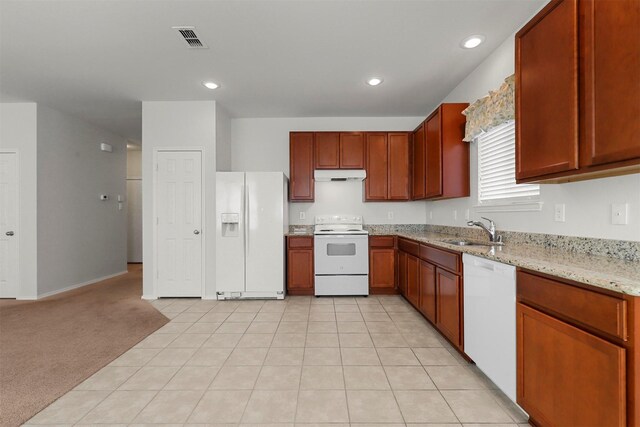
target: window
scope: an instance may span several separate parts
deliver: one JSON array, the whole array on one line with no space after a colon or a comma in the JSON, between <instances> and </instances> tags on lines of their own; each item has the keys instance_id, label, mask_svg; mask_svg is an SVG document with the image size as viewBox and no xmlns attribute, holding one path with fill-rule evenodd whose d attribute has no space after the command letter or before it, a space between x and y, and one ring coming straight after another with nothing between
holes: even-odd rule
<instances>
[{"instance_id":1,"label":"window","mask_svg":"<svg viewBox=\"0 0 640 427\"><path fill-rule=\"evenodd\" d=\"M539 193L539 184L516 184L515 177L515 121L509 121L477 137L478 147L478 202L480 206L513 205L523 205L528 203L532 205L538 205ZM530 206L538 211L540 206Z\"/></svg>"}]
</instances>

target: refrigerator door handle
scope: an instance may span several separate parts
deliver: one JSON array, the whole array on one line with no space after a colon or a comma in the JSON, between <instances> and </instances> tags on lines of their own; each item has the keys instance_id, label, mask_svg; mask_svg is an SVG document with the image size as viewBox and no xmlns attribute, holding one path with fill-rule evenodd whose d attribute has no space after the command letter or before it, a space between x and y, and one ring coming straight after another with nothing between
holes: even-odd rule
<instances>
[{"instance_id":1,"label":"refrigerator door handle","mask_svg":"<svg viewBox=\"0 0 640 427\"><path fill-rule=\"evenodd\" d=\"M245 184L244 189L244 199L245 227L244 233L245 237L245 253L249 253L249 229L250 231L249 222L250 215L249 202L249 186Z\"/></svg>"}]
</instances>

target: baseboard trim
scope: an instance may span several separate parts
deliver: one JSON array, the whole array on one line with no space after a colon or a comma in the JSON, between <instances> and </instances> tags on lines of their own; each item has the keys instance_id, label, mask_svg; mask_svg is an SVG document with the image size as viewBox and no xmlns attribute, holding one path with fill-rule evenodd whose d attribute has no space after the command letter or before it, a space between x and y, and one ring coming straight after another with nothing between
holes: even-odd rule
<instances>
[{"instance_id":1,"label":"baseboard trim","mask_svg":"<svg viewBox=\"0 0 640 427\"><path fill-rule=\"evenodd\" d=\"M141 298L143 300L156 300L159 299L155 296L142 295Z\"/></svg>"},{"instance_id":2,"label":"baseboard trim","mask_svg":"<svg viewBox=\"0 0 640 427\"><path fill-rule=\"evenodd\" d=\"M72 290L93 284L105 280L119 276L127 273L129 271L125 270L120 272L105 276L93 279L63 288L58 290L47 292L42 294L38 294L37 299L40 299L48 297L64 292Z\"/></svg>"}]
</instances>

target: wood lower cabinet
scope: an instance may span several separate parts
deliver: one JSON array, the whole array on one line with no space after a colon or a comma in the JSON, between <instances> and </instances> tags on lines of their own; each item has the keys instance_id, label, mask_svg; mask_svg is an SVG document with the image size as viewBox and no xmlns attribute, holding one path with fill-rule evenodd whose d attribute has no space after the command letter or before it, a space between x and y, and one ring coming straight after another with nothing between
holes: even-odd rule
<instances>
[{"instance_id":1,"label":"wood lower cabinet","mask_svg":"<svg viewBox=\"0 0 640 427\"><path fill-rule=\"evenodd\" d=\"M442 333L454 344L462 349L463 334L461 321L462 307L462 282L460 276L449 272L438 267L436 270L436 291L437 295L436 324Z\"/></svg>"},{"instance_id":2,"label":"wood lower cabinet","mask_svg":"<svg viewBox=\"0 0 640 427\"><path fill-rule=\"evenodd\" d=\"M393 236L371 236L369 239L369 282L371 294L396 294L396 262L395 239Z\"/></svg>"},{"instance_id":3,"label":"wood lower cabinet","mask_svg":"<svg viewBox=\"0 0 640 427\"><path fill-rule=\"evenodd\" d=\"M626 426L625 358L625 349L581 330L553 317L544 314L519 302L517 306L518 354L518 402L540 425L559 426Z\"/></svg>"},{"instance_id":4,"label":"wood lower cabinet","mask_svg":"<svg viewBox=\"0 0 640 427\"><path fill-rule=\"evenodd\" d=\"M334 132L315 132L315 143L314 147L315 157L315 169L336 169L340 168L340 133Z\"/></svg>"},{"instance_id":5,"label":"wood lower cabinet","mask_svg":"<svg viewBox=\"0 0 640 427\"><path fill-rule=\"evenodd\" d=\"M313 236L289 236L287 239L287 293L291 295L314 295L314 261L313 240Z\"/></svg>"},{"instance_id":6,"label":"wood lower cabinet","mask_svg":"<svg viewBox=\"0 0 640 427\"><path fill-rule=\"evenodd\" d=\"M360 132L340 132L340 168L345 169L365 169L365 148L364 133Z\"/></svg>"},{"instance_id":7,"label":"wood lower cabinet","mask_svg":"<svg viewBox=\"0 0 640 427\"><path fill-rule=\"evenodd\" d=\"M419 290L419 302L418 307L421 313L430 321L435 324L436 322L436 272L436 267L428 262L422 260L420 261Z\"/></svg>"},{"instance_id":8,"label":"wood lower cabinet","mask_svg":"<svg viewBox=\"0 0 640 427\"><path fill-rule=\"evenodd\" d=\"M408 254L402 251L398 251L398 273L397 271L398 278L398 291L405 297L407 293L407 258Z\"/></svg>"},{"instance_id":9,"label":"wood lower cabinet","mask_svg":"<svg viewBox=\"0 0 640 427\"><path fill-rule=\"evenodd\" d=\"M419 243L403 238L398 238L398 291L402 295L454 345L462 352L463 348L463 286L461 254Z\"/></svg>"},{"instance_id":10,"label":"wood lower cabinet","mask_svg":"<svg viewBox=\"0 0 640 427\"><path fill-rule=\"evenodd\" d=\"M621 294L536 272L517 269L517 401L537 426L640 426L640 376L637 371L640 364L640 298Z\"/></svg>"},{"instance_id":11,"label":"wood lower cabinet","mask_svg":"<svg viewBox=\"0 0 640 427\"><path fill-rule=\"evenodd\" d=\"M640 171L640 145L637 140L640 129L640 79L640 50L636 44L627 41L640 39L640 6L637 0L553 0L516 34L516 92L516 182L562 182L616 175Z\"/></svg>"},{"instance_id":12,"label":"wood lower cabinet","mask_svg":"<svg viewBox=\"0 0 640 427\"><path fill-rule=\"evenodd\" d=\"M314 201L314 133L310 132L290 132L290 170L289 193L289 200L293 202L301 201L304 202Z\"/></svg>"},{"instance_id":13,"label":"wood lower cabinet","mask_svg":"<svg viewBox=\"0 0 640 427\"><path fill-rule=\"evenodd\" d=\"M419 283L419 263L420 263L419 259L415 256L408 254L406 264L406 272L407 282L406 297L413 306L418 307L419 303L419 290L420 292Z\"/></svg>"}]
</instances>

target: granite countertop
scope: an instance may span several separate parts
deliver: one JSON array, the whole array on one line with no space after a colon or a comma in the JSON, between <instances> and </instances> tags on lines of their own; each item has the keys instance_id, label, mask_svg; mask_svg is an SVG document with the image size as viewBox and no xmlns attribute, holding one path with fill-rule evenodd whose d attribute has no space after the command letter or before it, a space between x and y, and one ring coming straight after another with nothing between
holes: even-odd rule
<instances>
[{"instance_id":1,"label":"granite countertop","mask_svg":"<svg viewBox=\"0 0 640 427\"><path fill-rule=\"evenodd\" d=\"M640 296L640 263L632 261L627 261L611 257L597 256L532 245L518 244L506 244L502 246L491 247L487 246L459 246L446 243L444 240L467 240L453 235L425 232L396 232L390 233L372 231L369 235L387 235L391 234L450 250L469 254L547 274L634 296Z\"/></svg>"},{"instance_id":2,"label":"granite countertop","mask_svg":"<svg viewBox=\"0 0 640 427\"><path fill-rule=\"evenodd\" d=\"M576 251L574 247L549 247L542 244L514 238L501 246L460 246L446 243L447 240L463 240L487 242L486 237L478 230L476 235L467 235L449 234L451 229L446 227L436 230L426 230L414 225L402 226L375 225L367 227L370 235L391 235L403 237L449 250L473 255L566 279L634 296L640 296L640 262L638 258L637 247L630 260L602 254L615 254L623 252L622 247L628 248L628 245L619 246L617 241L614 250L604 250L592 241L586 242L579 238L568 238L580 246L581 251ZM304 229L304 233L289 232L286 236L313 236L313 226L298 226ZM451 228L460 233L460 229Z\"/></svg>"}]
</instances>

